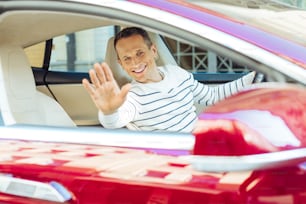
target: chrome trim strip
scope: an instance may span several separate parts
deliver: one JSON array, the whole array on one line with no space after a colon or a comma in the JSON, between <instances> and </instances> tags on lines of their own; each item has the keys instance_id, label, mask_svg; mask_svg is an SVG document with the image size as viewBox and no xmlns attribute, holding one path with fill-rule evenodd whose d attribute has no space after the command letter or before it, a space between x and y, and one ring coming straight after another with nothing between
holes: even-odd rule
<instances>
[{"instance_id":1,"label":"chrome trim strip","mask_svg":"<svg viewBox=\"0 0 306 204\"><path fill-rule=\"evenodd\" d=\"M97 145L121 147L138 148L158 149L179 150L192 150L194 145L195 139L193 134L160 132L144 132L132 131L125 129L117 129L115 130L105 129L101 127L64 128L62 127L58 128L54 127L19 125L15 125L11 126L6 126L0 127L1 135L0 139L35 141L48 142L71 143Z\"/></svg>"}]
</instances>

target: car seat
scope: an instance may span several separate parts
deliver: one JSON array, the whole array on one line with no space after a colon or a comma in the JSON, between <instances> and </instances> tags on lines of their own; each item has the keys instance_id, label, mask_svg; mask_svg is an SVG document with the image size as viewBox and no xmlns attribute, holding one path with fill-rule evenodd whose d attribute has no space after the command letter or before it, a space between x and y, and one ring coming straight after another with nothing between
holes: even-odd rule
<instances>
[{"instance_id":1,"label":"car seat","mask_svg":"<svg viewBox=\"0 0 306 204\"><path fill-rule=\"evenodd\" d=\"M72 120L61 106L52 98L36 90L35 80L29 63L24 51L21 47L10 45L5 45L0 48L0 109L2 113L3 120L5 125L18 124L29 124L53 126L76 126Z\"/></svg>"}]
</instances>

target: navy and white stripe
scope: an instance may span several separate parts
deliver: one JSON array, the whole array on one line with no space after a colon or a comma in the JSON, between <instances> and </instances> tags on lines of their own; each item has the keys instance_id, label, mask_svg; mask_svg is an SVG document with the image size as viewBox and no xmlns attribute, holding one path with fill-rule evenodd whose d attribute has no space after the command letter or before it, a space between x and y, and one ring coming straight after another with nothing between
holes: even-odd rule
<instances>
[{"instance_id":1,"label":"navy and white stripe","mask_svg":"<svg viewBox=\"0 0 306 204\"><path fill-rule=\"evenodd\" d=\"M120 128L126 126L130 129L136 130L159 131L171 131L188 132L192 131L194 124L197 120L197 116L195 110L194 103L197 103L205 105L211 105L222 99L231 95L239 91L243 86L243 79L238 80L218 86L212 87L200 83L194 79L192 74L179 67L170 65L158 69L164 74L164 78L161 82L142 84L136 82L132 82L132 87L128 95L126 102L114 114L105 116L100 113L99 118L103 126L110 128Z\"/></svg>"}]
</instances>

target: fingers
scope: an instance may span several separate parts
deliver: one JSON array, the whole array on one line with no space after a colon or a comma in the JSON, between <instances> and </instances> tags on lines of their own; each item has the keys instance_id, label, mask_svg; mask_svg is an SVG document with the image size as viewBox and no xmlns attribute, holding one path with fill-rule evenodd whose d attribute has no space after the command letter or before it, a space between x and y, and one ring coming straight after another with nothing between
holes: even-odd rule
<instances>
[{"instance_id":1,"label":"fingers","mask_svg":"<svg viewBox=\"0 0 306 204\"><path fill-rule=\"evenodd\" d=\"M94 95L94 90L90 83L87 79L83 79L82 82L83 86L87 91L90 95Z\"/></svg>"},{"instance_id":2,"label":"fingers","mask_svg":"<svg viewBox=\"0 0 306 204\"><path fill-rule=\"evenodd\" d=\"M102 81L100 80L99 80L98 75L97 75L95 70L91 69L90 71L89 69L89 74L92 84L97 88L101 86L99 85L103 83L99 81Z\"/></svg>"},{"instance_id":3,"label":"fingers","mask_svg":"<svg viewBox=\"0 0 306 204\"><path fill-rule=\"evenodd\" d=\"M111 70L108 64L104 62L104 63L101 64L101 68L102 67L104 72L105 78L107 81L111 81L115 79L114 78Z\"/></svg>"},{"instance_id":4,"label":"fingers","mask_svg":"<svg viewBox=\"0 0 306 204\"><path fill-rule=\"evenodd\" d=\"M253 79L253 83L260 83L264 81L265 75L263 73L257 72L256 73Z\"/></svg>"},{"instance_id":5,"label":"fingers","mask_svg":"<svg viewBox=\"0 0 306 204\"><path fill-rule=\"evenodd\" d=\"M95 63L94 66L95 74L98 80L99 84L99 85L105 83L106 80L104 70L100 64L99 63Z\"/></svg>"},{"instance_id":6,"label":"fingers","mask_svg":"<svg viewBox=\"0 0 306 204\"><path fill-rule=\"evenodd\" d=\"M95 73L92 73L92 75L90 75L94 84L94 82L99 83L96 85L99 85L105 83L107 81L113 81L114 79L112 72L110 68L107 63L101 63L103 64L95 63L94 65L94 69ZM96 76L93 75L95 74Z\"/></svg>"},{"instance_id":7,"label":"fingers","mask_svg":"<svg viewBox=\"0 0 306 204\"><path fill-rule=\"evenodd\" d=\"M90 83L87 79L83 79L82 81L83 85L90 94L93 95L95 94L96 89L98 89L101 87L105 87L109 86L107 82L115 82L115 85L118 86L115 80L114 80L112 72L108 65L109 64L104 63L100 64L99 63L95 63L93 67L93 69L89 70L89 75L92 85ZM118 92L119 92L119 88L117 87L118 88Z\"/></svg>"}]
</instances>

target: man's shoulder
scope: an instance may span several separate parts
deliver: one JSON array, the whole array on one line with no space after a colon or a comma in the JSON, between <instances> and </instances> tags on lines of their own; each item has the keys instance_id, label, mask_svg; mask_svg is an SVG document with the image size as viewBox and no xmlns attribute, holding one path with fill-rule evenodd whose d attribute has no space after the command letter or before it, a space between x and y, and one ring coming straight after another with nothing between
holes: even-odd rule
<instances>
[{"instance_id":1,"label":"man's shoulder","mask_svg":"<svg viewBox=\"0 0 306 204\"><path fill-rule=\"evenodd\" d=\"M186 77L189 78L191 73L184 69L179 66L175 65L168 64L170 65L166 65L160 68L161 71L165 74L169 76L171 77L169 78L182 79L186 79Z\"/></svg>"},{"instance_id":2,"label":"man's shoulder","mask_svg":"<svg viewBox=\"0 0 306 204\"><path fill-rule=\"evenodd\" d=\"M147 93L151 91L145 84L141 84L135 81L132 81L131 83L131 87L129 91L129 95L133 97L137 97L147 95Z\"/></svg>"}]
</instances>

